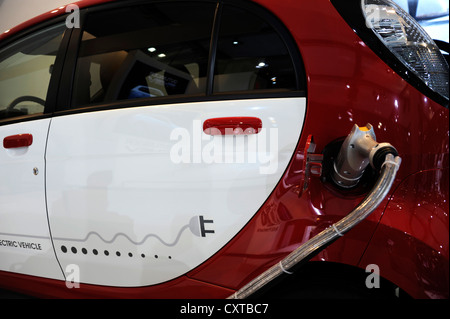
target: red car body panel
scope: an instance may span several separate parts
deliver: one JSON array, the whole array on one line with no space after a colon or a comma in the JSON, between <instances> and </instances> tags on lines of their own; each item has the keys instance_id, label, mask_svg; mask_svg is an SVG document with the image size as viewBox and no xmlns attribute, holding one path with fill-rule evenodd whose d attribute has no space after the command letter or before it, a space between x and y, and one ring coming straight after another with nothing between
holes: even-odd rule
<instances>
[{"instance_id":1,"label":"red car body panel","mask_svg":"<svg viewBox=\"0 0 450 319\"><path fill-rule=\"evenodd\" d=\"M379 141L387 141L396 147L403 161L391 194L373 214L347 234L320 253L314 260L340 263L364 268L369 264L378 264L382 276L400 287L414 298L449 298L448 275L448 240L449 228L448 219L449 113L447 109L428 98L404 80L382 61L353 31L328 1L255 0L279 18L292 34L300 50L307 76L307 113L302 134L295 154L281 181L266 202L244 229L218 253L197 268L177 279L157 286L137 288L117 288L82 285L79 290L68 290L64 283L0 272L2 286L11 287L23 284L23 293L40 292L43 286L54 291L59 297L118 297L173 298L175 288L177 298L225 298L287 255L296 248L349 213L363 199L364 194L349 195L338 192L318 178L312 176L309 190L299 197L299 189L303 181L303 154L308 136L312 135L317 145L316 153L321 153L329 143L348 134L354 124L364 125L370 122L374 127ZM66 11L62 8L59 12L46 14L29 21L0 36L0 40ZM110 1L82 1L77 4L82 8ZM42 293L43 298L55 294Z\"/></svg>"}]
</instances>

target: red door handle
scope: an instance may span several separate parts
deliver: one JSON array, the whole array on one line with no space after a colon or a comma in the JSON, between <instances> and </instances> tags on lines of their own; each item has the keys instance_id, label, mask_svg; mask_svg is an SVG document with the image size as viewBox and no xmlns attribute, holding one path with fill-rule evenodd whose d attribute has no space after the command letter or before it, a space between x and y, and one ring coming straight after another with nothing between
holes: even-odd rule
<instances>
[{"instance_id":1,"label":"red door handle","mask_svg":"<svg viewBox=\"0 0 450 319\"><path fill-rule=\"evenodd\" d=\"M3 141L3 147L6 149L18 148L31 146L33 142L33 136L30 134L18 134L20 135L16 135L5 137Z\"/></svg>"},{"instance_id":2,"label":"red door handle","mask_svg":"<svg viewBox=\"0 0 450 319\"><path fill-rule=\"evenodd\" d=\"M257 134L261 131L262 127L262 123L261 119L254 117L226 117L222 118L217 118L209 119L204 122L203 129L204 133L210 135L244 135Z\"/></svg>"}]
</instances>

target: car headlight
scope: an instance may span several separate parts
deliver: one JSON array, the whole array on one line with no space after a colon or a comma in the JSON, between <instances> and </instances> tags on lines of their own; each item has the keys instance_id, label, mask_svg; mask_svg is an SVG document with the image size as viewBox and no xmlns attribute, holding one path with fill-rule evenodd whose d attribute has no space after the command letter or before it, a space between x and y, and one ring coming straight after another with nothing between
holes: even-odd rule
<instances>
[{"instance_id":1,"label":"car headlight","mask_svg":"<svg viewBox=\"0 0 450 319\"><path fill-rule=\"evenodd\" d=\"M432 39L420 25L406 12L399 6L390 0L332 0L334 6L367 45L375 52L392 68L406 80L428 96L448 108L449 94L449 65Z\"/></svg>"}]
</instances>

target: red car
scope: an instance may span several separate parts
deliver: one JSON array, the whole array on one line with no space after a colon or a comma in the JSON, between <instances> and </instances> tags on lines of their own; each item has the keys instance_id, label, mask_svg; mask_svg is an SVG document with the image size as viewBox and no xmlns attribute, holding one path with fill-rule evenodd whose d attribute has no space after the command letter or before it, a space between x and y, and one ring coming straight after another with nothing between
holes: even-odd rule
<instances>
[{"instance_id":1,"label":"red car","mask_svg":"<svg viewBox=\"0 0 450 319\"><path fill-rule=\"evenodd\" d=\"M87 0L43 14L0 35L0 197L0 288L40 297L83 298L245 298L249 297L296 298L449 298L449 116L448 57L408 14L390 0L264 0L242 1L227 0L121 1Z\"/></svg>"}]
</instances>

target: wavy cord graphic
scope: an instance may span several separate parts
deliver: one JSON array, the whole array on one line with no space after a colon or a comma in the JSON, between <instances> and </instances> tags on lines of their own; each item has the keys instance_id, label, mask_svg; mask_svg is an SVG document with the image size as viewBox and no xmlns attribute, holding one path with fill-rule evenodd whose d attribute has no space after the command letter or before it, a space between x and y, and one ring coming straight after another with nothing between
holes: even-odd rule
<instances>
[{"instance_id":1,"label":"wavy cord graphic","mask_svg":"<svg viewBox=\"0 0 450 319\"><path fill-rule=\"evenodd\" d=\"M98 233L94 231L88 233L86 237L83 239L59 238L54 238L54 240L63 241L85 242L92 236L96 236L106 244L111 244L116 241L118 237L124 237L134 245L139 246L145 243L148 239L153 237L157 239L164 245L168 247L173 247L177 245L183 232L191 226L189 224L182 227L173 243L167 243L159 236L155 234L149 234L144 237L141 241L137 242L130 238L127 234L123 233L117 233L111 240L107 240Z\"/></svg>"}]
</instances>

